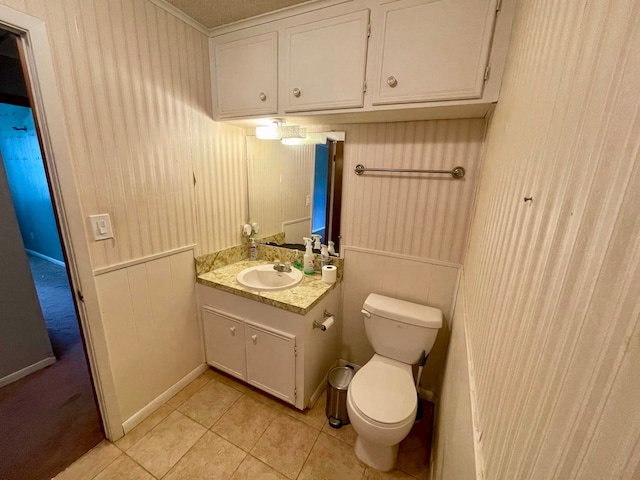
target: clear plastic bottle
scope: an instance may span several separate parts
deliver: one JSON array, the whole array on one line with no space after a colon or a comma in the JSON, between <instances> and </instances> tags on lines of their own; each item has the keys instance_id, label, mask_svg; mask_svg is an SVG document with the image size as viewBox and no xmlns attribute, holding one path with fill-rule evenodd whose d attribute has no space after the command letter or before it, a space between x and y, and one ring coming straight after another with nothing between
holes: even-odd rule
<instances>
[{"instance_id":1,"label":"clear plastic bottle","mask_svg":"<svg viewBox=\"0 0 640 480\"><path fill-rule=\"evenodd\" d=\"M321 247L320 265L323 267L330 264L330 259L328 249L326 245L322 244Z\"/></svg>"},{"instance_id":2,"label":"clear plastic bottle","mask_svg":"<svg viewBox=\"0 0 640 480\"><path fill-rule=\"evenodd\" d=\"M303 270L303 262L301 258L301 252L297 250L293 263L294 268L295 268L301 271Z\"/></svg>"},{"instance_id":3,"label":"clear plastic bottle","mask_svg":"<svg viewBox=\"0 0 640 480\"><path fill-rule=\"evenodd\" d=\"M257 246L255 242L255 239L251 238L250 249L250 259L252 260L256 260L258 259L258 255Z\"/></svg>"}]
</instances>

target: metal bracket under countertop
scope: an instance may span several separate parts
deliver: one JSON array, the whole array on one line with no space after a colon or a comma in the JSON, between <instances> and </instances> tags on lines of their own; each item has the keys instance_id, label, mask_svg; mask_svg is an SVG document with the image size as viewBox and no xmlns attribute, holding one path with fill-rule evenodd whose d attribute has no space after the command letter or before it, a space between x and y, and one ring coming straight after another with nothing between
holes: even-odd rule
<instances>
[{"instance_id":1,"label":"metal bracket under countertop","mask_svg":"<svg viewBox=\"0 0 640 480\"><path fill-rule=\"evenodd\" d=\"M431 170L409 169L398 169L376 168L367 168L361 164L357 164L354 170L356 175L361 175L366 172L379 172L402 173L418 173L441 174L449 174L455 179L460 179L464 177L466 172L464 168L460 166L455 167L451 170Z\"/></svg>"}]
</instances>

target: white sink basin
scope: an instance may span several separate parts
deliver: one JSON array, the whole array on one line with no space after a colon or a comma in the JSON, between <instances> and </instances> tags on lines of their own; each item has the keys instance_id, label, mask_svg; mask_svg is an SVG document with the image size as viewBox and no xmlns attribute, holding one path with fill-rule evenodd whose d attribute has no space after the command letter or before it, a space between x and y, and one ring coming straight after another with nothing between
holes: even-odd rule
<instances>
[{"instance_id":1,"label":"white sink basin","mask_svg":"<svg viewBox=\"0 0 640 480\"><path fill-rule=\"evenodd\" d=\"M266 264L252 267L245 269L238 274L236 279L239 284L247 288L260 291L278 291L294 287L300 283L303 277L302 272L294 268L289 272L281 272L277 271L273 268L273 264Z\"/></svg>"}]
</instances>

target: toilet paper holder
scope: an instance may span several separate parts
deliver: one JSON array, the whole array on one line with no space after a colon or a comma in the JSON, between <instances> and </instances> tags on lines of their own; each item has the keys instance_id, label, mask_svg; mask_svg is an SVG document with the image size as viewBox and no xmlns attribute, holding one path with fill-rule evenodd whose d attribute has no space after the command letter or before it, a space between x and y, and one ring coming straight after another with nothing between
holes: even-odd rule
<instances>
[{"instance_id":1,"label":"toilet paper holder","mask_svg":"<svg viewBox=\"0 0 640 480\"><path fill-rule=\"evenodd\" d=\"M323 331L327 331L327 327L321 323L315 320L313 322L313 329L317 328ZM325 320L330 317L333 317L334 315L326 310L324 310L323 315L324 320Z\"/></svg>"}]
</instances>

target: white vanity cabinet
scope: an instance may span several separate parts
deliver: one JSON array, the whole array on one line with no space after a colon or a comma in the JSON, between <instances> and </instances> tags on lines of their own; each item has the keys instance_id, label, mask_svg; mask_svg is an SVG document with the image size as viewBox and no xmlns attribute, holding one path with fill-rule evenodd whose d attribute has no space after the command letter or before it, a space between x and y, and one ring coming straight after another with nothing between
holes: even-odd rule
<instances>
[{"instance_id":1,"label":"white vanity cabinet","mask_svg":"<svg viewBox=\"0 0 640 480\"><path fill-rule=\"evenodd\" d=\"M482 97L496 15L496 0L402 0L383 4L375 13L372 41L372 105L469 99L477 99Z\"/></svg>"},{"instance_id":2,"label":"white vanity cabinet","mask_svg":"<svg viewBox=\"0 0 640 480\"><path fill-rule=\"evenodd\" d=\"M220 118L230 118L254 115L267 115L277 113L278 108L277 93L277 57L278 35L276 31L258 33L263 29L249 30L226 35L213 39L210 47L214 104L214 109Z\"/></svg>"},{"instance_id":3,"label":"white vanity cabinet","mask_svg":"<svg viewBox=\"0 0 640 480\"><path fill-rule=\"evenodd\" d=\"M243 321L208 307L202 307L202 313L206 351L206 359L207 363L240 379L246 380L245 330Z\"/></svg>"},{"instance_id":4,"label":"white vanity cabinet","mask_svg":"<svg viewBox=\"0 0 640 480\"><path fill-rule=\"evenodd\" d=\"M281 95L285 101L284 112L296 112L361 107L364 103L365 72L368 41L369 9L356 12L327 18L326 12L322 11L307 15L297 20L296 25L285 29L284 46L280 59L281 63L281 75L284 90Z\"/></svg>"},{"instance_id":5,"label":"white vanity cabinet","mask_svg":"<svg viewBox=\"0 0 640 480\"><path fill-rule=\"evenodd\" d=\"M247 367L247 382L277 397L290 403L295 404L296 391L295 376L296 336L283 332L268 328L252 322L246 321L245 326L245 335Z\"/></svg>"},{"instance_id":6,"label":"white vanity cabinet","mask_svg":"<svg viewBox=\"0 0 640 480\"><path fill-rule=\"evenodd\" d=\"M209 365L219 369L301 409L314 402L325 388L327 371L333 366L338 357L338 322L326 332L313 328L313 321L323 322L325 310L334 313L340 311L340 288L334 288L309 311L304 314L299 314L262 303L258 301L204 285L197 284L198 301L203 322L206 360Z\"/></svg>"}]
</instances>

